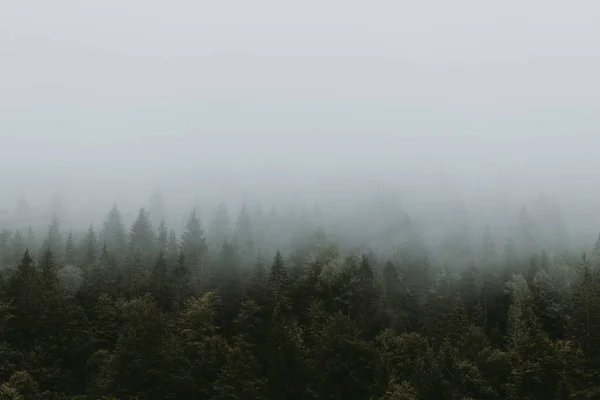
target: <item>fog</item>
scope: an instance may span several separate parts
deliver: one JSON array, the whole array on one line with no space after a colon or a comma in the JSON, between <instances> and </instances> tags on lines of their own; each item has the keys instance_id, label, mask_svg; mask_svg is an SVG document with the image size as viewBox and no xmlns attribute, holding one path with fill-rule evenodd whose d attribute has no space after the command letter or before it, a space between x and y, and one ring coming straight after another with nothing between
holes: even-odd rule
<instances>
[{"instance_id":1,"label":"fog","mask_svg":"<svg viewBox=\"0 0 600 400\"><path fill-rule=\"evenodd\" d=\"M31 2L4 0L0 12L0 208L11 214L19 197L25 197L33 208L44 209L54 193L59 193L78 225L101 220L114 202L134 214L156 190L163 194L171 209L182 215L197 205L207 218L222 199L235 210L245 201L313 206L316 201L335 222L368 208L375 197L392 196L407 214L436 226L452 227L456 208L464 207L479 235L486 224L507 225L522 205L530 205L541 192L559 203L572 233L592 242L600 222L595 175L599 168L600 87L598 47L600 7L594 2L525 1L479 2L306 1L295 3L259 0L225 2L110 0L85 4L77 1Z\"/></svg>"}]
</instances>

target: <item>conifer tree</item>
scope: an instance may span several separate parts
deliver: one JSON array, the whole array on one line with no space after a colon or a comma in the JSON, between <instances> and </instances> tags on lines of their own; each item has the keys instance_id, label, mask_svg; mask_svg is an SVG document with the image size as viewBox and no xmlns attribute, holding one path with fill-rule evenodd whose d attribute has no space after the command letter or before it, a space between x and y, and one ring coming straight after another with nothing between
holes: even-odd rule
<instances>
[{"instance_id":1,"label":"conifer tree","mask_svg":"<svg viewBox=\"0 0 600 400\"><path fill-rule=\"evenodd\" d=\"M572 307L569 314L568 327L569 336L573 340L580 346L583 351L585 364L585 369L584 374L589 384L596 385L600 383L600 376L598 372L600 369L600 315L597 313L600 308L600 281L597 276L592 273L588 260L584 258L582 271L580 279L573 291Z\"/></svg>"},{"instance_id":2,"label":"conifer tree","mask_svg":"<svg viewBox=\"0 0 600 400\"><path fill-rule=\"evenodd\" d=\"M157 251L163 253L163 256L166 256L168 249L168 235L169 233L164 219L162 219L158 227L157 236Z\"/></svg>"},{"instance_id":3,"label":"conifer tree","mask_svg":"<svg viewBox=\"0 0 600 400\"><path fill-rule=\"evenodd\" d=\"M172 290L173 286L168 273L167 262L164 253L160 251L153 269L151 276L151 283L152 293L158 304L164 309L169 309L173 300Z\"/></svg>"},{"instance_id":4,"label":"conifer tree","mask_svg":"<svg viewBox=\"0 0 600 400\"><path fill-rule=\"evenodd\" d=\"M89 268L95 265L97 261L98 255L98 241L95 229L91 223L81 243L80 248L80 259L82 260L82 264L85 268Z\"/></svg>"},{"instance_id":5,"label":"conifer tree","mask_svg":"<svg viewBox=\"0 0 600 400\"><path fill-rule=\"evenodd\" d=\"M40 266L41 268L41 283L42 289L45 295L54 294L58 291L59 285L58 279L56 262L53 254L48 247L41 260Z\"/></svg>"},{"instance_id":6,"label":"conifer tree","mask_svg":"<svg viewBox=\"0 0 600 400\"><path fill-rule=\"evenodd\" d=\"M202 274L204 271L204 267L205 257L207 250L206 240L204 236L204 232L201 226L199 218L197 216L195 208L191 213L186 224L186 229L182 236L181 241L182 250L186 258L186 263L192 272L198 274Z\"/></svg>"},{"instance_id":7,"label":"conifer tree","mask_svg":"<svg viewBox=\"0 0 600 400\"><path fill-rule=\"evenodd\" d=\"M166 253L168 262L168 264L171 271L175 266L177 258L180 252L180 247L177 240L177 236L174 230L171 229L168 236L167 249Z\"/></svg>"},{"instance_id":8,"label":"conifer tree","mask_svg":"<svg viewBox=\"0 0 600 400\"><path fill-rule=\"evenodd\" d=\"M11 230L3 229L0 232L0 268L2 268L9 265L11 261L12 257L10 249L10 245L12 234Z\"/></svg>"},{"instance_id":9,"label":"conifer tree","mask_svg":"<svg viewBox=\"0 0 600 400\"><path fill-rule=\"evenodd\" d=\"M48 232L43 244L42 248L44 249L44 253L48 248L54 254L56 258L61 259L62 257L62 251L64 248L62 242L62 236L60 230L60 222L57 214L55 214L52 219L50 224L48 228Z\"/></svg>"},{"instance_id":10,"label":"conifer tree","mask_svg":"<svg viewBox=\"0 0 600 400\"><path fill-rule=\"evenodd\" d=\"M15 265L21 260L26 248L25 242L19 230L17 229L12 236L11 242L10 244L12 256L9 263Z\"/></svg>"},{"instance_id":11,"label":"conifer tree","mask_svg":"<svg viewBox=\"0 0 600 400\"><path fill-rule=\"evenodd\" d=\"M25 245L29 250L31 253L36 254L37 250L37 243L36 236L35 232L31 226L29 226L27 230L27 233L25 239Z\"/></svg>"},{"instance_id":12,"label":"conifer tree","mask_svg":"<svg viewBox=\"0 0 600 400\"><path fill-rule=\"evenodd\" d=\"M177 263L173 271L173 278L175 301L176 306L180 306L183 302L191 293L191 273L189 269L186 264L186 258L183 252L181 250L177 259Z\"/></svg>"},{"instance_id":13,"label":"conifer tree","mask_svg":"<svg viewBox=\"0 0 600 400\"><path fill-rule=\"evenodd\" d=\"M154 256L154 251L156 244L156 239L148 213L143 208L139 210L137 219L134 222L131 228L129 245L130 257L139 257L139 261L148 268L152 265Z\"/></svg>"},{"instance_id":14,"label":"conifer tree","mask_svg":"<svg viewBox=\"0 0 600 400\"><path fill-rule=\"evenodd\" d=\"M277 318L286 314L290 308L289 300L290 288L290 282L281 253L277 251L272 264L269 276L268 283L269 300L273 318Z\"/></svg>"},{"instance_id":15,"label":"conifer tree","mask_svg":"<svg viewBox=\"0 0 600 400\"><path fill-rule=\"evenodd\" d=\"M28 250L25 250L20 262L17 267L10 280L8 289L8 293L12 301L11 313L13 317L10 321L10 325L8 329L15 337L15 342L25 346L29 345L34 340L39 330L39 280L33 259L31 258Z\"/></svg>"},{"instance_id":16,"label":"conifer tree","mask_svg":"<svg viewBox=\"0 0 600 400\"><path fill-rule=\"evenodd\" d=\"M127 238L123 221L123 217L116 204L114 204L107 216L103 224L100 240L105 243L108 249L113 256L117 265L121 265L127 253Z\"/></svg>"},{"instance_id":17,"label":"conifer tree","mask_svg":"<svg viewBox=\"0 0 600 400\"><path fill-rule=\"evenodd\" d=\"M69 230L69 231L65 245L65 263L68 265L75 265L77 261L77 258L75 244L73 239L73 235L71 230Z\"/></svg>"}]
</instances>

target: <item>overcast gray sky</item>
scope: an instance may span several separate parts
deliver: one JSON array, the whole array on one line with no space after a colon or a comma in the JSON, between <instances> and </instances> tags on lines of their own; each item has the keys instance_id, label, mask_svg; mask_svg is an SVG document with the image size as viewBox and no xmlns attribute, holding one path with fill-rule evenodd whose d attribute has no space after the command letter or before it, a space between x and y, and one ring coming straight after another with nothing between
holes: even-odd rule
<instances>
[{"instance_id":1,"label":"overcast gray sky","mask_svg":"<svg viewBox=\"0 0 600 400\"><path fill-rule=\"evenodd\" d=\"M600 5L593 1L392 1L362 0L249 1L63 0L2 0L0 7L0 138L2 177L23 177L27 183L7 181L5 188L30 193L33 185L89 185L126 191L163 183L178 174L192 180L212 165L222 178L229 173L227 184L251 188L267 179L266 171L276 169L290 183L313 179L318 171L329 179L409 176L418 181L424 175L440 182L449 179L473 186L494 179L511 185L565 187L585 193L599 168L600 49Z\"/></svg>"}]
</instances>

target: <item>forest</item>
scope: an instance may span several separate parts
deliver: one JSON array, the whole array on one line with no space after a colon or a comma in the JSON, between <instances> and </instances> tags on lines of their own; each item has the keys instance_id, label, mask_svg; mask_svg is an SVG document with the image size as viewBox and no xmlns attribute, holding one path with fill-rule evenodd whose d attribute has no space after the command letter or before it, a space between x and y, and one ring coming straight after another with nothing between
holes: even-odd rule
<instances>
[{"instance_id":1,"label":"forest","mask_svg":"<svg viewBox=\"0 0 600 400\"><path fill-rule=\"evenodd\" d=\"M347 215L348 224L331 221L319 210L245 204L233 212L222 202L204 218L195 208L177 211L186 215L181 224L157 194L128 221L117 204L107 207L101 222L85 226L71 221L58 196L54 198L42 224L23 198L13 212L4 214L0 234L0 400L66 399L204 399L227 400L326 399L407 400L600 399L600 239L591 247L570 235L556 208L549 207L544 220L536 208L519 207L509 230L501 231L483 221L469 234L465 217L457 217L441 237L404 211L380 205L378 214Z\"/></svg>"}]
</instances>

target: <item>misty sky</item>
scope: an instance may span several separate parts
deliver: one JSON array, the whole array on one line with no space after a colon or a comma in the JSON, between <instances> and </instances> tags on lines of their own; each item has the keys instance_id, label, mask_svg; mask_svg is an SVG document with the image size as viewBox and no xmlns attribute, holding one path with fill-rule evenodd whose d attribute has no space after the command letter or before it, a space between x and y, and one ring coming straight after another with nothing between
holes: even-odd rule
<instances>
[{"instance_id":1,"label":"misty sky","mask_svg":"<svg viewBox=\"0 0 600 400\"><path fill-rule=\"evenodd\" d=\"M0 174L7 192L30 193L37 184L51 190L95 187L98 193L110 186L123 193L152 186L169 187L165 182L212 182L221 188L239 185L241 190L303 182L377 181L389 182L404 177L409 180L451 185L548 188L569 195L589 194L599 168L600 52L600 5L591 1L318 1L161 1L151 0L55 1L1 0L0 13Z\"/></svg>"}]
</instances>

